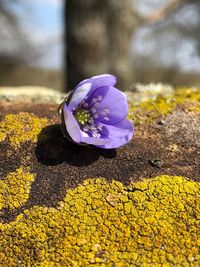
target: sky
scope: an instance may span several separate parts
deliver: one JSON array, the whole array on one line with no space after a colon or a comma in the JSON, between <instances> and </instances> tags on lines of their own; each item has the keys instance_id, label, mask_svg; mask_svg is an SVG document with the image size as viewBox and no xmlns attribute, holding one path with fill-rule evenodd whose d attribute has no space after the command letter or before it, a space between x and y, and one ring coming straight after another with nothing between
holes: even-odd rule
<instances>
[{"instance_id":1,"label":"sky","mask_svg":"<svg viewBox=\"0 0 200 267\"><path fill-rule=\"evenodd\" d=\"M63 2L65 1L59 0L33 0L29 2L30 10L31 13L32 11L32 16L30 23L31 24L37 29L44 32L53 32L60 31L62 26L62 14Z\"/></svg>"},{"instance_id":2,"label":"sky","mask_svg":"<svg viewBox=\"0 0 200 267\"><path fill-rule=\"evenodd\" d=\"M44 68L53 69L59 69L62 67L63 47L64 47L63 40L64 27L63 26L63 12L64 0L32 0L27 3L27 0L23 0L26 10L21 17L21 24L28 37L39 52L39 56L36 60L32 62L32 65L39 66Z\"/></svg>"},{"instance_id":3,"label":"sky","mask_svg":"<svg viewBox=\"0 0 200 267\"><path fill-rule=\"evenodd\" d=\"M155 62L167 66L167 67L174 66L178 68L184 72L196 71L200 71L200 57L197 52L196 46L196 42L190 38L183 37L178 31L176 33L175 29L177 25L181 26L185 31L185 32L192 33L194 27L198 22L199 18L199 14L196 6L192 4L188 4L187 8L180 8L177 12L170 16L170 23L168 20L168 26L172 26L167 28L161 25L158 36L152 34L153 30L157 27L156 25L148 26L143 26L139 27L134 35L131 48L132 52L138 56L136 57L143 57L144 55L147 57L152 57L156 54ZM149 15L157 9L158 9L165 5L169 0L133 0L136 4L135 6L141 15Z\"/></svg>"}]
</instances>

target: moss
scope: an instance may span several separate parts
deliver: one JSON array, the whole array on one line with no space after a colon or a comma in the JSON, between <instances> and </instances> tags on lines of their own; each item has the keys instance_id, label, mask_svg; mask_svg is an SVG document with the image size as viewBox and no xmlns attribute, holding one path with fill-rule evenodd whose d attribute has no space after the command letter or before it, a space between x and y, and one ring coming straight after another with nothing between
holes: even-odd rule
<instances>
[{"instance_id":1,"label":"moss","mask_svg":"<svg viewBox=\"0 0 200 267\"><path fill-rule=\"evenodd\" d=\"M26 201L29 197L29 195L31 184L34 180L34 175L25 170L21 167L16 170L16 171L11 173L7 176L5 180L0 180L0 209L4 208L9 209L14 209L19 207L26 202Z\"/></svg>"},{"instance_id":2,"label":"moss","mask_svg":"<svg viewBox=\"0 0 200 267\"><path fill-rule=\"evenodd\" d=\"M165 97L159 96L154 100L150 99L152 100L143 101L136 105L131 105L130 107L129 118L133 120L136 126L144 122L146 123L150 123L160 118L164 117L172 111L177 105L178 104L185 104L189 103L195 106L191 111L199 111L200 95L200 90L196 90L192 88L178 88L174 94L168 97Z\"/></svg>"},{"instance_id":3,"label":"moss","mask_svg":"<svg viewBox=\"0 0 200 267\"><path fill-rule=\"evenodd\" d=\"M153 179L145 179L139 182L131 184L127 187L116 181L109 183L103 178L86 180L83 184L73 189L68 190L65 197L57 208L48 208L35 206L21 214L12 222L0 225L1 236L0 243L0 266L110 266L200 266L199 240L200 232L200 197L199 193L200 187L198 183L190 181L182 177L161 176Z\"/></svg>"},{"instance_id":4,"label":"moss","mask_svg":"<svg viewBox=\"0 0 200 267\"><path fill-rule=\"evenodd\" d=\"M44 127L47 126L48 120L45 118L39 118L33 114L31 113L19 112L21 113L15 114L9 114L4 117L3 121L0 122L0 142L5 140L7 138L12 147L16 148L20 147L21 144L29 141L35 143L39 134Z\"/></svg>"}]
</instances>

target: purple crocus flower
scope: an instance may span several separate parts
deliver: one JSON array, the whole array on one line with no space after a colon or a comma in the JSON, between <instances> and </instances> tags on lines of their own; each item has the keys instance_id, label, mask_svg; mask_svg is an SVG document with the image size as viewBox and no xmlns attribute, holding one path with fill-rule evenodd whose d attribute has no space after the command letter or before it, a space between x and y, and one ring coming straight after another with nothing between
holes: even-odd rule
<instances>
[{"instance_id":1,"label":"purple crocus flower","mask_svg":"<svg viewBox=\"0 0 200 267\"><path fill-rule=\"evenodd\" d=\"M98 147L108 149L117 148L129 142L132 138L134 129L132 123L126 119L128 112L128 105L126 95L114 87L116 83L116 77L108 74L102 74L104 75L95 76L91 78L84 80L77 85L67 101L62 104L62 114L65 127L66 127L67 137L72 141L79 144L91 144Z\"/></svg>"}]
</instances>

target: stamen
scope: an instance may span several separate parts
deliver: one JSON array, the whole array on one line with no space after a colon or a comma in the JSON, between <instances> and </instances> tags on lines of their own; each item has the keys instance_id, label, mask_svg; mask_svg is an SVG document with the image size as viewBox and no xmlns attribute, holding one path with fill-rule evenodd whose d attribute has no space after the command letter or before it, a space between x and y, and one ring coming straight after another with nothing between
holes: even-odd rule
<instances>
[{"instance_id":1,"label":"stamen","mask_svg":"<svg viewBox=\"0 0 200 267\"><path fill-rule=\"evenodd\" d=\"M106 109L105 107L104 112L108 114L110 113L110 110L107 108Z\"/></svg>"},{"instance_id":2,"label":"stamen","mask_svg":"<svg viewBox=\"0 0 200 267\"><path fill-rule=\"evenodd\" d=\"M110 112L111 111L107 108L105 108L101 113L103 116L107 116Z\"/></svg>"},{"instance_id":3,"label":"stamen","mask_svg":"<svg viewBox=\"0 0 200 267\"><path fill-rule=\"evenodd\" d=\"M89 130L88 124L87 126L86 124L83 128L84 133L85 132L88 132Z\"/></svg>"},{"instance_id":4,"label":"stamen","mask_svg":"<svg viewBox=\"0 0 200 267\"><path fill-rule=\"evenodd\" d=\"M93 137L98 138L102 137L101 136L99 133L95 132L92 133Z\"/></svg>"},{"instance_id":5,"label":"stamen","mask_svg":"<svg viewBox=\"0 0 200 267\"><path fill-rule=\"evenodd\" d=\"M111 119L108 117L104 117L104 120L109 121Z\"/></svg>"},{"instance_id":6,"label":"stamen","mask_svg":"<svg viewBox=\"0 0 200 267\"><path fill-rule=\"evenodd\" d=\"M98 124L97 127L98 130L102 131L103 125L102 124Z\"/></svg>"},{"instance_id":7,"label":"stamen","mask_svg":"<svg viewBox=\"0 0 200 267\"><path fill-rule=\"evenodd\" d=\"M100 103L98 102L96 103L95 103L93 107L98 108L100 105Z\"/></svg>"},{"instance_id":8,"label":"stamen","mask_svg":"<svg viewBox=\"0 0 200 267\"><path fill-rule=\"evenodd\" d=\"M98 114L94 114L93 116L96 120L99 116Z\"/></svg>"},{"instance_id":9,"label":"stamen","mask_svg":"<svg viewBox=\"0 0 200 267\"><path fill-rule=\"evenodd\" d=\"M88 103L85 102L83 105L83 107L87 108L88 107Z\"/></svg>"},{"instance_id":10,"label":"stamen","mask_svg":"<svg viewBox=\"0 0 200 267\"><path fill-rule=\"evenodd\" d=\"M100 101L102 100L102 96L100 94L98 97L97 95L97 100Z\"/></svg>"},{"instance_id":11,"label":"stamen","mask_svg":"<svg viewBox=\"0 0 200 267\"><path fill-rule=\"evenodd\" d=\"M95 108L91 108L90 110L93 114L94 113L97 111Z\"/></svg>"},{"instance_id":12,"label":"stamen","mask_svg":"<svg viewBox=\"0 0 200 267\"><path fill-rule=\"evenodd\" d=\"M92 103L96 103L97 102L97 98L93 98L92 101Z\"/></svg>"},{"instance_id":13,"label":"stamen","mask_svg":"<svg viewBox=\"0 0 200 267\"><path fill-rule=\"evenodd\" d=\"M97 128L93 125L92 125L89 127L91 131L97 131Z\"/></svg>"}]
</instances>

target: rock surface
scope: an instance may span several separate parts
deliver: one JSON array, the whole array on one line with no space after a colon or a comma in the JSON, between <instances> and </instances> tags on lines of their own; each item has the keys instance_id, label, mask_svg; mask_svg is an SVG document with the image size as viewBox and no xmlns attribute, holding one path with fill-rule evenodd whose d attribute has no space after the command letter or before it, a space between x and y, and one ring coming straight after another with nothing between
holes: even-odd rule
<instances>
[{"instance_id":1,"label":"rock surface","mask_svg":"<svg viewBox=\"0 0 200 267\"><path fill-rule=\"evenodd\" d=\"M199 266L200 230L200 154L200 90L187 88L181 89L169 96L162 96L162 92L149 100L142 96L143 101L138 101L134 104L130 93L130 117L135 123L135 136L130 144L116 150L103 150L91 146L85 147L74 145L63 138L60 129L60 120L57 114L57 105L53 103L40 103L12 101L5 100L0 101L0 227L2 237L0 243L0 266L164 266Z\"/></svg>"},{"instance_id":2,"label":"rock surface","mask_svg":"<svg viewBox=\"0 0 200 267\"><path fill-rule=\"evenodd\" d=\"M38 86L21 86L17 87L0 87L0 100L7 101L5 102L17 101L21 101L23 98L23 102L31 102L42 103L40 102L46 103L48 102L55 103L59 104L62 100L67 95L49 88Z\"/></svg>"}]
</instances>

